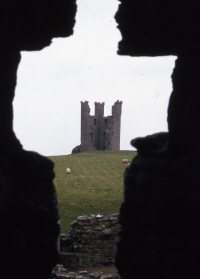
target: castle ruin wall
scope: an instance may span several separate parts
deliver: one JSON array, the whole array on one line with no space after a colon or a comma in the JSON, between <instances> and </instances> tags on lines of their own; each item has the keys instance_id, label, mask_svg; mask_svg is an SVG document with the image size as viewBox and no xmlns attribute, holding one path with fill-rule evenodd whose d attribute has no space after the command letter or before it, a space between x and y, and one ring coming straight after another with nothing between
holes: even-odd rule
<instances>
[{"instance_id":1,"label":"castle ruin wall","mask_svg":"<svg viewBox=\"0 0 200 279\"><path fill-rule=\"evenodd\" d=\"M116 249L115 244L117 233L119 230L118 218L118 214L113 214L105 217L101 214L94 215L92 214L88 216L79 216L76 221L71 224L71 229L68 234L69 235L62 234L60 238L60 263L67 267L72 266L97 265L112 264L114 263L115 249Z\"/></svg>"}]
</instances>

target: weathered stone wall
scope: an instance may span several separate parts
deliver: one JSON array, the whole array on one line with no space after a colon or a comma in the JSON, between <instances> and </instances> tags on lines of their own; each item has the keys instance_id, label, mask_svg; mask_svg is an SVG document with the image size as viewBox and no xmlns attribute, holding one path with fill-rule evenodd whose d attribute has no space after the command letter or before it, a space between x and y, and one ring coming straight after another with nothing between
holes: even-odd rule
<instances>
[{"instance_id":1,"label":"weathered stone wall","mask_svg":"<svg viewBox=\"0 0 200 279\"><path fill-rule=\"evenodd\" d=\"M71 225L71 229L68 235L61 234L60 241L60 263L67 267L72 266L97 265L106 264L114 264L115 248L115 242L118 230L119 230L118 218L117 214L110 215L105 217L101 214L96 215L82 216L77 218L77 221L74 221Z\"/></svg>"}]
</instances>

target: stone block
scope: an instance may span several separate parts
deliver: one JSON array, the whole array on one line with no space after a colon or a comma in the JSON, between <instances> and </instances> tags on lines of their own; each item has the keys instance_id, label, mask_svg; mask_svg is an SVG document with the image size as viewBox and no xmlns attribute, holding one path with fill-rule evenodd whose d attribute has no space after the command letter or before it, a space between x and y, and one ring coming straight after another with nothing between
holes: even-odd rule
<instances>
[{"instance_id":1,"label":"stone block","mask_svg":"<svg viewBox=\"0 0 200 279\"><path fill-rule=\"evenodd\" d=\"M77 221L86 222L88 222L88 216L79 216L77 219Z\"/></svg>"},{"instance_id":2,"label":"stone block","mask_svg":"<svg viewBox=\"0 0 200 279\"><path fill-rule=\"evenodd\" d=\"M90 278L93 279L99 279L103 274L104 273L99 271L91 274L90 273Z\"/></svg>"},{"instance_id":3,"label":"stone block","mask_svg":"<svg viewBox=\"0 0 200 279\"><path fill-rule=\"evenodd\" d=\"M73 228L77 226L79 224L77 223L79 222L75 221L70 224L71 228Z\"/></svg>"},{"instance_id":4,"label":"stone block","mask_svg":"<svg viewBox=\"0 0 200 279\"><path fill-rule=\"evenodd\" d=\"M69 272L65 275L66 276L62 278L65 279L63 278L71 279L76 279L77 274L74 272Z\"/></svg>"},{"instance_id":5,"label":"stone block","mask_svg":"<svg viewBox=\"0 0 200 279\"><path fill-rule=\"evenodd\" d=\"M118 275L114 274L106 274L108 275L103 275L99 278L102 279L117 279L118 277Z\"/></svg>"},{"instance_id":6,"label":"stone block","mask_svg":"<svg viewBox=\"0 0 200 279\"><path fill-rule=\"evenodd\" d=\"M84 270L83 271L79 271L79 275L86 276L88 276L88 272Z\"/></svg>"},{"instance_id":7,"label":"stone block","mask_svg":"<svg viewBox=\"0 0 200 279\"><path fill-rule=\"evenodd\" d=\"M81 242L83 245L87 245L91 243L90 239L86 238L88 239L82 239Z\"/></svg>"},{"instance_id":8,"label":"stone block","mask_svg":"<svg viewBox=\"0 0 200 279\"><path fill-rule=\"evenodd\" d=\"M86 224L83 222L78 222L78 226L84 226Z\"/></svg>"},{"instance_id":9,"label":"stone block","mask_svg":"<svg viewBox=\"0 0 200 279\"><path fill-rule=\"evenodd\" d=\"M97 214L95 217L96 220L99 220L103 218L103 214Z\"/></svg>"}]
</instances>

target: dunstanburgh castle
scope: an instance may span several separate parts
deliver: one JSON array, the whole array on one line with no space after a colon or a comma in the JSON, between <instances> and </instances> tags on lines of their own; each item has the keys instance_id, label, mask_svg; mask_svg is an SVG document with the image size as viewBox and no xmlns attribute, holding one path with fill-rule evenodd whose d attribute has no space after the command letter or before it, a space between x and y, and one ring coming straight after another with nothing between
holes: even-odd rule
<instances>
[{"instance_id":1,"label":"dunstanburgh castle","mask_svg":"<svg viewBox=\"0 0 200 279\"><path fill-rule=\"evenodd\" d=\"M112 107L112 116L104 116L104 103L95 102L95 116L90 115L90 108L88 102L89 101L81 102L81 145L77 146L72 150L72 154L75 153L93 150L109 150L116 151L120 150L120 136L121 122L122 102L117 100Z\"/></svg>"}]
</instances>

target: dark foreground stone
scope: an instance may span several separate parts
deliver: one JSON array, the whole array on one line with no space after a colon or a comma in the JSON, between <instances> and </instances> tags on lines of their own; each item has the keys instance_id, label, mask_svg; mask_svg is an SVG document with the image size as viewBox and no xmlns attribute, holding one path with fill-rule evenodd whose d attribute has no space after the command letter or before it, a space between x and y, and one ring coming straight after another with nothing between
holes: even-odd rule
<instances>
[{"instance_id":1,"label":"dark foreground stone","mask_svg":"<svg viewBox=\"0 0 200 279\"><path fill-rule=\"evenodd\" d=\"M161 279L190 278L194 279L200 276L199 262L200 254L200 240L199 242L200 228L199 224L200 216L200 202L199 204L200 190L199 184L200 178L200 157L199 153L191 155L186 153L175 158L165 151L163 153L163 134L158 134L142 139L138 139L141 141L140 148L144 145L144 152L140 152L133 160L130 166L125 172L124 199L120 211L120 220L121 228L117 246L116 265L122 278L149 279ZM145 147L145 143L155 147L149 150ZM167 144L168 135L166 133L165 138Z\"/></svg>"},{"instance_id":2,"label":"dark foreground stone","mask_svg":"<svg viewBox=\"0 0 200 279\"><path fill-rule=\"evenodd\" d=\"M57 201L55 189L52 181L54 177L53 168L53 163L39 154L32 152L21 151L21 152L12 153L8 156L1 156L0 161L0 218L1 227L0 234L0 266L1 278L10 279L10 278L25 279L29 278L32 279L38 278L45 279L49 279L52 269L58 261L57 242L59 234L59 226L58 222L59 218L57 206Z\"/></svg>"}]
</instances>

